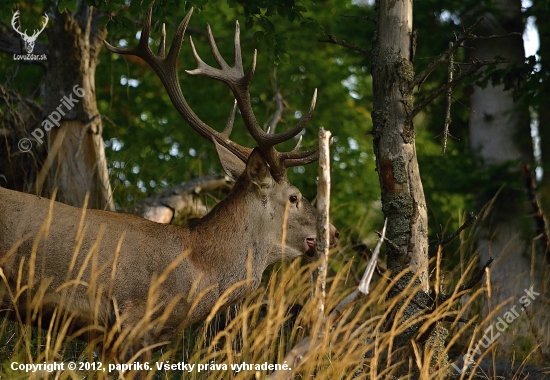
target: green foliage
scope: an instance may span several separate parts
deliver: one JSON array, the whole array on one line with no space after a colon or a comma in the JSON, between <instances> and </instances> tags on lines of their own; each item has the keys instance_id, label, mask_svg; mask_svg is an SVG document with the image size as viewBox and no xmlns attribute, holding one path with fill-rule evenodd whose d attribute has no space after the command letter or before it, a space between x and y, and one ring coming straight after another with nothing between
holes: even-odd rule
<instances>
[{"instance_id":1,"label":"green foliage","mask_svg":"<svg viewBox=\"0 0 550 380\"><path fill-rule=\"evenodd\" d=\"M363 237L381 218L379 201L380 193L370 135L366 134L371 129L372 87L369 56L319 41L329 34L368 50L374 29L374 10L364 3L328 1L315 3L286 0L231 0L218 2L203 0L157 0L153 9L152 48L156 52L162 23L166 23L168 45L180 21L191 7L196 8L187 34L192 36L199 53L206 62L215 65L205 34L205 25L210 23L223 56L232 64L235 20L242 22L241 39L245 65L250 63L254 49L258 49L258 64L251 88L253 106L260 123L268 123L275 109L272 78L276 76L276 82L288 106L278 127L279 131L294 125L308 107L314 88L318 88L319 94L315 114L303 137L305 149L317 144L317 129L322 126L334 133L332 209L338 227ZM96 73L96 89L99 110L104 118L104 137L109 168L117 205L122 208L158 191L194 177L221 170L212 146L203 140L182 121L152 70L141 59L120 57L102 49ZM494 70L454 89L453 96L451 135L446 156L440 157L440 140L445 114L444 98L438 99L415 119L417 149L430 215L430 236L439 233L439 225L447 225L450 231L458 228L458 216L464 211L476 211L475 196L480 191L495 192L505 181L494 181L495 173L484 171L469 151L468 102L475 80L512 85L527 80L520 95L531 104L543 107L549 91L545 63L531 57L524 67ZM464 28L463 19L475 19L473 0L441 2L430 0L414 5L414 26L419 29L415 65L417 74L434 60ZM185 71L196 67L186 38L180 56L180 83L188 103L205 122L220 130L224 124L233 101L231 93L223 84L204 78L187 75ZM118 0L87 0L88 5L96 6L104 15L99 23L108 27L108 41L116 45L134 46L149 2ZM0 61L1 81L25 96L37 93L37 85L43 83L44 70L36 66L21 66L9 58ZM21 18L24 25L32 25L44 11L56 7L74 11L74 1L29 1L5 0L0 10L0 18L8 24L16 6L22 11ZM291 170L291 179L311 200L315 195L316 164ZM430 76L416 94L417 103L446 81L447 67L442 67ZM238 117L232 139L245 145L254 146ZM464 48L454 57L458 61L466 59ZM292 149L291 142L279 149ZM526 15L541 7L536 4ZM38 40L47 41L45 32Z\"/></svg>"},{"instance_id":2,"label":"green foliage","mask_svg":"<svg viewBox=\"0 0 550 380\"><path fill-rule=\"evenodd\" d=\"M246 65L255 49L259 50L257 67L251 88L252 100L260 123L268 122L275 109L271 79L276 71L277 84L288 106L278 127L279 131L294 125L308 107L314 88L318 88L319 94L315 114L303 137L305 149L317 144L317 130L321 126L331 130L336 137L334 146L333 193L334 212L337 220L358 220L370 210L379 193L370 139L363 134L370 129L371 82L363 57L334 46L317 42L318 30L310 25L305 29L274 12L273 22L266 18L258 19L261 25L241 32L243 59ZM213 147L204 141L182 122L153 71L140 60L120 57L103 50L97 76L99 110L110 122L105 125L105 137L111 174L116 184L115 197L119 206L125 207L144 195L200 175L220 170ZM188 103L205 122L220 130L232 105L232 94L224 85L206 78L187 75L184 71L197 67L185 41L180 58L180 83ZM189 28L200 56L208 63L215 65L204 32L206 23L210 23L222 54L232 64L234 21L244 16L240 9L221 3L218 8L206 7L192 17ZM167 22L167 45L171 42L175 27L185 14L184 9L171 9L155 5L153 15L152 50L157 50L160 22ZM311 200L316 192L313 181L317 169L315 164L291 170L291 179ZM116 44L120 37L130 46L137 44L136 33L140 26L125 33L121 27L114 38L109 34L109 42ZM312 5L320 24L330 31L334 16L330 10ZM238 117L232 139L247 146L254 144ZM369 9L354 7L347 12L364 13ZM284 46L284 50L273 50L272 36L276 36L276 46ZM279 58L283 51L290 51L284 64ZM292 149L292 142L278 148L282 150ZM144 8L138 16L144 18ZM126 17L122 11L117 17Z\"/></svg>"}]
</instances>

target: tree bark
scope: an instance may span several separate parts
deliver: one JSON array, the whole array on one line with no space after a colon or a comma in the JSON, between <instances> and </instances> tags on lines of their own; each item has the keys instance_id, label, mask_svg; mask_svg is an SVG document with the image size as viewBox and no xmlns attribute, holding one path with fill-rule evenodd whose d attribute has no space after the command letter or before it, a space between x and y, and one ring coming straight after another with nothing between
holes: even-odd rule
<instances>
[{"instance_id":1,"label":"tree bark","mask_svg":"<svg viewBox=\"0 0 550 380\"><path fill-rule=\"evenodd\" d=\"M412 280L415 294L411 302L407 302L403 315L404 320L421 315L430 304L428 270L428 238L427 209L417 159L415 144L415 132L410 112L413 108L414 53L412 23L412 0L399 1L381 0L376 2L377 10L377 24L373 42L372 61L372 69L374 100L372 116L373 122L374 149L381 190L382 208L387 221L387 237L391 243L387 244L387 264L393 278L405 270L406 272L390 291L389 297L399 296L404 300L397 305L401 308L407 295L403 291ZM403 360L405 364L399 375L407 374L409 359L412 355L410 348L411 340L417 338L417 333L422 323L418 323L409 328L402 334L396 337L395 347L407 347L396 361ZM434 365L446 366L446 355L441 354L446 331L439 326L432 331L436 339L428 340L427 344L433 352ZM388 329L404 322L390 317L387 322ZM396 314L398 310L393 310L392 317Z\"/></svg>"},{"instance_id":2,"label":"tree bark","mask_svg":"<svg viewBox=\"0 0 550 380\"><path fill-rule=\"evenodd\" d=\"M75 86L79 86L85 94L63 118L59 128L52 128L50 132L50 149L48 158L41 172L49 171L51 189L58 189L58 200L81 208L88 193L88 208L94 208L115 210L108 175L102 136L102 121L97 108L95 86L95 70L98 63L98 55L108 31L103 27L98 27L99 14L86 5L84 1L80 1L77 11L73 17L68 11L61 14L56 11L56 19L52 28L48 30L49 49L51 53L48 59L49 68L46 78L45 114L49 115L61 105L60 99L75 93ZM37 182L37 191L41 184ZM51 167L46 166L51 162Z\"/></svg>"}]
</instances>

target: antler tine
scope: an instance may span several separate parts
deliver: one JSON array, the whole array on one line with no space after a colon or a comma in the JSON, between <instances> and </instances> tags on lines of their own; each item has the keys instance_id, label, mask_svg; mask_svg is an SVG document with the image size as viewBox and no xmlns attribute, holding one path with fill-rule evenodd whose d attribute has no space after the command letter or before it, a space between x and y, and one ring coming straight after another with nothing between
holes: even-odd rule
<instances>
[{"instance_id":1,"label":"antler tine","mask_svg":"<svg viewBox=\"0 0 550 380\"><path fill-rule=\"evenodd\" d=\"M237 21L235 36L235 62L233 67L230 67L220 53L214 38L210 25L207 25L207 34L211 51L220 69L215 68L205 63L199 55L190 36L190 43L193 55L198 67L193 70L185 70L189 75L203 75L210 78L219 80L227 84L232 90L235 95L237 100L240 105L246 103L248 94L248 87L255 71L257 51L255 50L251 66L245 75L242 63L242 56L240 44L240 29ZM257 124L256 118L252 116L251 124Z\"/></svg>"},{"instance_id":2,"label":"antler tine","mask_svg":"<svg viewBox=\"0 0 550 380\"><path fill-rule=\"evenodd\" d=\"M315 89L309 109L299 122L295 126L290 129L286 131L275 134L268 134L260 130L258 134L258 139L255 138L259 144L261 139L262 144L273 146L282 142L289 140L299 134L305 127L311 118L313 114L315 108L317 96L317 89Z\"/></svg>"},{"instance_id":3,"label":"antler tine","mask_svg":"<svg viewBox=\"0 0 550 380\"><path fill-rule=\"evenodd\" d=\"M212 32L211 27L208 23L207 26L207 34L212 54L214 57L217 63L222 70L230 70L230 67L220 53L216 43Z\"/></svg>"},{"instance_id":4,"label":"antler tine","mask_svg":"<svg viewBox=\"0 0 550 380\"><path fill-rule=\"evenodd\" d=\"M234 61L235 67L239 69L241 73L245 74L244 73L243 65L242 60L242 52L240 42L240 25L238 21L236 21L235 33L234 38ZM254 58L253 67L252 65L254 71L255 68L255 60Z\"/></svg>"},{"instance_id":5,"label":"antler tine","mask_svg":"<svg viewBox=\"0 0 550 380\"><path fill-rule=\"evenodd\" d=\"M224 129L221 133L222 136L228 139L229 139L231 133L234 125L234 123L237 107L237 102L235 99L234 104L232 110L229 115L225 125Z\"/></svg>"},{"instance_id":6,"label":"antler tine","mask_svg":"<svg viewBox=\"0 0 550 380\"><path fill-rule=\"evenodd\" d=\"M115 47L104 41L107 48L114 53L126 55L134 55L143 59L151 66L158 76L163 84L175 108L189 125L198 133L209 141L215 140L216 142L232 152L244 162L246 162L252 149L241 146L229 140L228 136L231 130L230 121L235 116L230 116L224 132L220 133L203 122L193 111L187 103L181 89L178 76L178 58L187 26L193 12L193 7L187 14L179 25L169 49L168 53L165 58L165 46L166 34L164 25L161 35L161 43L159 49L159 54L155 55L151 50L149 45L149 41L151 26L153 3L152 1L148 8L140 39L136 48L121 48Z\"/></svg>"},{"instance_id":7,"label":"antler tine","mask_svg":"<svg viewBox=\"0 0 550 380\"><path fill-rule=\"evenodd\" d=\"M158 56L163 59L165 58L165 48L166 34L166 30L165 23L163 23L162 26L160 43L159 44Z\"/></svg>"},{"instance_id":8,"label":"antler tine","mask_svg":"<svg viewBox=\"0 0 550 380\"><path fill-rule=\"evenodd\" d=\"M296 153L298 152L300 147L301 147L301 145L303 137L304 136L300 135L297 143L293 149L290 153Z\"/></svg>"},{"instance_id":9,"label":"antler tine","mask_svg":"<svg viewBox=\"0 0 550 380\"><path fill-rule=\"evenodd\" d=\"M313 152L315 153L308 155L310 156L299 158L291 158L283 160L283 164L286 168L300 166L309 164L315 162L319 160L319 153L317 152ZM318 147L317 149L313 149L307 152L313 151L314 150L318 150Z\"/></svg>"},{"instance_id":10,"label":"antler tine","mask_svg":"<svg viewBox=\"0 0 550 380\"><path fill-rule=\"evenodd\" d=\"M149 44L150 31L152 16L152 9L154 4L154 0L148 7L145 20L143 26L141 33L139 42L137 47L128 47L126 48L116 47L110 44L106 40L104 43L109 51L113 53L124 55L135 55L143 59L151 65L150 61L157 60L157 58L150 49Z\"/></svg>"}]
</instances>

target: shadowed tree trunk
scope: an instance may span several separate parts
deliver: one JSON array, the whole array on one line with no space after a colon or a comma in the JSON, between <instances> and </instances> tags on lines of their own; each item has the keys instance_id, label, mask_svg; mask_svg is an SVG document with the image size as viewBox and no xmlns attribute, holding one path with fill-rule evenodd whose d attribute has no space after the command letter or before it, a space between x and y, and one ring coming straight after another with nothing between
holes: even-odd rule
<instances>
[{"instance_id":1,"label":"shadowed tree trunk","mask_svg":"<svg viewBox=\"0 0 550 380\"><path fill-rule=\"evenodd\" d=\"M55 7L48 11L50 20L45 32L48 36L48 44L38 44L36 49L47 53L44 93L43 119L27 132L35 150L47 144L47 157L36 173L25 182L34 184L33 192L47 196L57 188L57 200L75 206L80 207L84 205L87 194L89 194L87 207L114 210L114 206L108 175L102 136L102 121L97 108L95 86L95 70L98 63L98 55L107 32L105 28L97 25L99 14L85 4L85 0L79 0L75 14L68 11L60 14ZM17 38L2 32L0 47L4 52L24 54ZM27 154L31 155L36 152L21 153L11 146L10 154L14 155ZM7 187L18 188L9 183ZM7 169L3 172L11 172Z\"/></svg>"},{"instance_id":2,"label":"shadowed tree trunk","mask_svg":"<svg viewBox=\"0 0 550 380\"><path fill-rule=\"evenodd\" d=\"M544 104L539 104L537 109L538 113L538 119L541 154L541 165L543 170L543 174L539 188L538 194L541 201L541 206L546 216L547 223L550 216L550 122L550 108ZM541 58L541 72L547 75L550 73L550 25L547 20L550 15L550 11L547 1L536 0L534 3L536 11L534 13L536 16L536 25L539 33L540 45L538 54ZM542 90L544 94L543 102L547 102L547 96L550 85L546 83L546 88ZM547 254L546 260L548 265L550 265L550 255Z\"/></svg>"},{"instance_id":3,"label":"shadowed tree trunk","mask_svg":"<svg viewBox=\"0 0 550 380\"><path fill-rule=\"evenodd\" d=\"M545 260L538 251L539 244L533 244L534 234L532 212L527 202L520 172L521 162L532 163L533 157L528 104L513 101L513 90L505 90L503 85L494 86L490 83L485 89L476 86L471 100L470 131L471 147L482 159L484 166L491 169L491 183L488 190L478 196L480 206L487 204L501 188L495 201L482 218L477 240L481 266L491 256L496 259L491 271L491 291L485 315L502 305L502 311L495 314L495 319L511 307L518 304L520 297L525 296L525 290L533 286L534 292L542 292L542 266ZM498 39L481 39L472 42L470 54L479 60L491 60L498 56L520 65L524 60L524 47L521 35L524 28L520 0L496 0L494 4L495 10L484 15L486 19L476 30L477 35L501 35L517 31L521 34ZM520 318L497 342L504 350L504 355L511 357L514 351L521 358L525 358L544 336L549 337L543 323L546 317L541 315L542 299L534 300L536 306L525 309Z\"/></svg>"}]
</instances>

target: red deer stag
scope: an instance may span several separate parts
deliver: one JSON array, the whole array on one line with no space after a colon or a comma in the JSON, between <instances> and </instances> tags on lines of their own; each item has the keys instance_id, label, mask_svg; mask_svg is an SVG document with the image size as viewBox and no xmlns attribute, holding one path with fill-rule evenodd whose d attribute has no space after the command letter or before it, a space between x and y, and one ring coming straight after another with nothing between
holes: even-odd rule
<instances>
[{"instance_id":1,"label":"red deer stag","mask_svg":"<svg viewBox=\"0 0 550 380\"><path fill-rule=\"evenodd\" d=\"M199 68L187 72L221 80L231 88L247 128L259 146L255 150L240 146L229 140L235 107L223 132L218 132L202 122L189 107L181 91L177 73L178 57L191 10L181 23L166 58L162 45L158 55L153 54L148 44L150 34L152 3L149 9L137 48L117 48L105 43L110 52L141 57L156 70L176 109L193 129L216 145L222 165L237 180L232 192L202 219L187 228L155 223L135 216L97 210L80 209L30 195L0 188L0 311L23 323L39 325L45 328L66 316L66 323L75 334L89 333L106 355L125 361L142 352L159 347L187 326L208 316L211 311L235 302L257 288L264 270L272 263L315 254L315 209L287 179L286 168L313 162L317 157L317 150L278 152L275 145L295 137L305 126L313 112L315 96L308 112L292 129L276 134L267 134L260 127L251 107L249 85L254 71L256 54L249 72L243 73L238 22L235 35L235 66L230 68L219 53L209 27L208 34L211 48L220 70L209 66L200 59L191 41L191 47ZM331 243L336 243L339 233L331 226ZM127 341L133 342L127 349L122 348Z\"/></svg>"}]
</instances>

